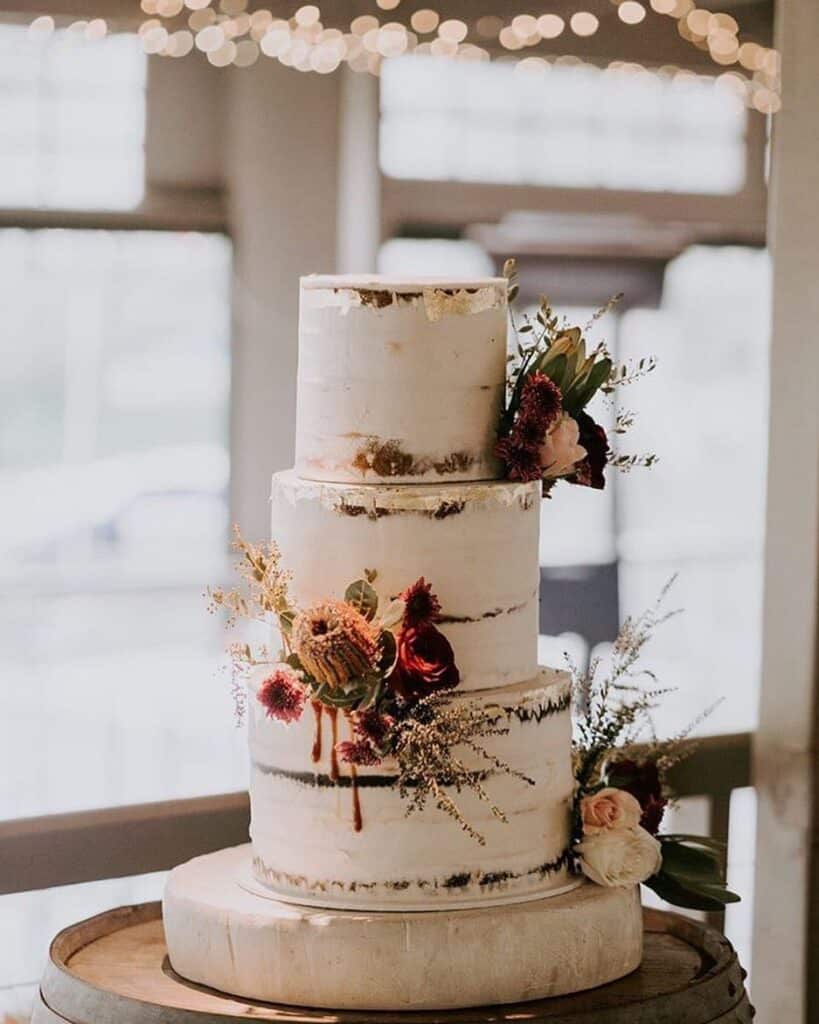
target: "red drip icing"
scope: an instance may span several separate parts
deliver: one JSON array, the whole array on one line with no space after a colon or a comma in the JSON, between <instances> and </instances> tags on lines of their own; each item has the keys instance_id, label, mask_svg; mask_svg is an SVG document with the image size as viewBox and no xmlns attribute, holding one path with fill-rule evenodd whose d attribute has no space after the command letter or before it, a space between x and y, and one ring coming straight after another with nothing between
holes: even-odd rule
<instances>
[{"instance_id":1,"label":"red drip icing","mask_svg":"<svg viewBox=\"0 0 819 1024\"><path fill-rule=\"evenodd\" d=\"M318 701L311 701L315 719L314 740L311 754L313 763L317 763L321 760L322 752L322 725L323 705Z\"/></svg>"},{"instance_id":2,"label":"red drip icing","mask_svg":"<svg viewBox=\"0 0 819 1024\"><path fill-rule=\"evenodd\" d=\"M353 810L354 830L359 833L363 827L363 821L359 788L357 778L357 771L355 765L351 765L352 790L353 802Z\"/></svg>"},{"instance_id":3,"label":"red drip icing","mask_svg":"<svg viewBox=\"0 0 819 1024\"><path fill-rule=\"evenodd\" d=\"M330 718L332 739L331 744L331 759L330 778L334 781L338 780L339 776L339 770L338 757L336 748L338 741L338 712L336 708L328 708L328 714Z\"/></svg>"}]
</instances>

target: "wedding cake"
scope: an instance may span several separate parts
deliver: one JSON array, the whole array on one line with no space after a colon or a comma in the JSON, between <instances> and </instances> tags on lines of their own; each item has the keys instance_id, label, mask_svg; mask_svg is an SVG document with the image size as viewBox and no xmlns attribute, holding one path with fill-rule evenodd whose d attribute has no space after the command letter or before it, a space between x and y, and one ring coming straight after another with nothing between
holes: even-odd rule
<instances>
[{"instance_id":1,"label":"wedding cake","mask_svg":"<svg viewBox=\"0 0 819 1024\"><path fill-rule=\"evenodd\" d=\"M242 547L247 576L263 610L277 623L283 652L265 660L242 647L250 753L251 845L197 859L173 871L166 888L164 915L171 965L180 976L252 999L341 1008L411 1009L519 1001L564 993L608 982L639 966L643 928L636 882L594 885L577 867L577 788L572 757L571 682L568 673L538 666L538 547L543 477L593 476L592 443L557 410L539 449L552 452L533 477L524 471L513 428L499 429L507 404L507 279L455 281L309 276L301 280L296 468L273 475L271 504L273 547ZM656 858L655 843L616 801L597 809L605 828L621 814L640 857ZM218 591L216 603L241 612L242 602Z\"/></svg>"}]
</instances>

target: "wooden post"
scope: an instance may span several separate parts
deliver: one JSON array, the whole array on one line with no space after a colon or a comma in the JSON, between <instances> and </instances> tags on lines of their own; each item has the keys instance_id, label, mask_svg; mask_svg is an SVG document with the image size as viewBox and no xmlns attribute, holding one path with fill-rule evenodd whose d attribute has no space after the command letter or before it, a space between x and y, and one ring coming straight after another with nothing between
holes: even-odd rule
<instances>
[{"instance_id":1,"label":"wooden post","mask_svg":"<svg viewBox=\"0 0 819 1024\"><path fill-rule=\"evenodd\" d=\"M817 580L819 565L819 292L819 131L815 120L819 109L819 5L811 0L778 0L776 34L783 61L784 107L774 120L773 173L770 201L770 236L774 265L774 291L762 691L754 767L759 803L752 980L752 995L761 1020L795 1023L819 1020L819 860L817 853Z\"/></svg>"},{"instance_id":2,"label":"wooden post","mask_svg":"<svg viewBox=\"0 0 819 1024\"><path fill-rule=\"evenodd\" d=\"M379 79L367 73L358 73L344 67L340 72L339 161L337 227L337 269L339 273L375 273L381 239L380 176L378 149L379 105Z\"/></svg>"},{"instance_id":3,"label":"wooden post","mask_svg":"<svg viewBox=\"0 0 819 1024\"><path fill-rule=\"evenodd\" d=\"M334 273L336 255L339 75L302 74L265 58L251 68L237 70L230 80L225 112L225 167L229 224L235 246L235 312L231 439L231 514L250 538L265 538L270 529L268 504L271 472L293 465L295 417L299 275L315 272Z\"/></svg>"}]
</instances>

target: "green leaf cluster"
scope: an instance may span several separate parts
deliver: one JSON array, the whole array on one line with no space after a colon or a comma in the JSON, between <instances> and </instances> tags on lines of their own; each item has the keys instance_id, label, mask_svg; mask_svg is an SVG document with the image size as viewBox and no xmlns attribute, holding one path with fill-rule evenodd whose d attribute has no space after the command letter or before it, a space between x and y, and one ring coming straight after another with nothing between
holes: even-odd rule
<instances>
[{"instance_id":1,"label":"green leaf cluster","mask_svg":"<svg viewBox=\"0 0 819 1024\"><path fill-rule=\"evenodd\" d=\"M663 899L676 906L703 911L722 911L727 904L738 902L740 897L727 888L723 870L724 844L709 838L682 834L658 835L662 850L662 866L660 871L644 883Z\"/></svg>"},{"instance_id":2,"label":"green leaf cluster","mask_svg":"<svg viewBox=\"0 0 819 1024\"><path fill-rule=\"evenodd\" d=\"M350 584L347 588L344 595L344 601L353 607L369 621L374 619L378 609L379 600L376 592L367 579L359 579Z\"/></svg>"}]
</instances>

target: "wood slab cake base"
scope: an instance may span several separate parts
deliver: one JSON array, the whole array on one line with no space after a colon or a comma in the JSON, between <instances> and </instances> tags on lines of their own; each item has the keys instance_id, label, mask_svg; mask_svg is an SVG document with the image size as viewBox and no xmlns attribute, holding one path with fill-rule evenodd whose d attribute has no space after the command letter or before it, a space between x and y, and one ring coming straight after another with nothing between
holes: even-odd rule
<instances>
[{"instance_id":1,"label":"wood slab cake base","mask_svg":"<svg viewBox=\"0 0 819 1024\"><path fill-rule=\"evenodd\" d=\"M458 911L365 913L302 907L257 895L240 885L251 847L242 846L199 857L175 869L169 877L162 906L169 959L175 972L190 981L249 999L341 1010L426 1010L518 1002L567 994L609 983L635 970L641 961L643 932L638 889L605 889L587 882L569 893L531 902Z\"/></svg>"}]
</instances>

